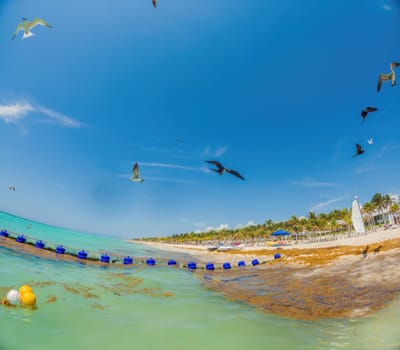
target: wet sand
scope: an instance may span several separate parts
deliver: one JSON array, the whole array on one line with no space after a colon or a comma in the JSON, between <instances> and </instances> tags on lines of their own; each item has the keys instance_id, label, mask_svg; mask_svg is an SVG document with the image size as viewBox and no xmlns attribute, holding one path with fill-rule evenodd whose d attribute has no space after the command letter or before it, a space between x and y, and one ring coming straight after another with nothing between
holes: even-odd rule
<instances>
[{"instance_id":1,"label":"wet sand","mask_svg":"<svg viewBox=\"0 0 400 350\"><path fill-rule=\"evenodd\" d=\"M335 241L278 248L263 248L254 250L223 252L208 252L203 249L168 247L166 248L192 254L197 261L207 262L217 262L245 260L256 258L267 263L243 269L232 270L228 273L223 270L207 271L199 270L195 273L205 286L221 293L229 300L242 301L255 306L262 311L296 319L344 318L363 317L383 308L391 302L400 297L400 229L373 233L369 235L351 238L339 242ZM281 255L281 259L273 259L276 253Z\"/></svg>"}]
</instances>

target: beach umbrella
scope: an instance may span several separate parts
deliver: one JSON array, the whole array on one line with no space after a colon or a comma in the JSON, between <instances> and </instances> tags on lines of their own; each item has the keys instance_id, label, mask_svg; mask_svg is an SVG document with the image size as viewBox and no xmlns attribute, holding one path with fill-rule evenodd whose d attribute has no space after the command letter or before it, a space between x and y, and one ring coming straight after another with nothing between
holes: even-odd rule
<instances>
[{"instance_id":1,"label":"beach umbrella","mask_svg":"<svg viewBox=\"0 0 400 350\"><path fill-rule=\"evenodd\" d=\"M274 232L270 235L275 236L285 236L290 235L290 233L286 231L282 230L278 230Z\"/></svg>"}]
</instances>

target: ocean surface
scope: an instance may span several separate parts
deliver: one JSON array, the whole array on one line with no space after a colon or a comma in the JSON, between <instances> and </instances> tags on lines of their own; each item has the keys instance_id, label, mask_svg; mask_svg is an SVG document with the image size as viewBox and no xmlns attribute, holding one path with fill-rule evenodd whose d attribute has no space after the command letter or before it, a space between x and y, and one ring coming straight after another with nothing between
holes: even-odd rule
<instances>
[{"instance_id":1,"label":"ocean surface","mask_svg":"<svg viewBox=\"0 0 400 350\"><path fill-rule=\"evenodd\" d=\"M120 268L87 266L80 264L47 260L0 248L0 297L4 298L10 288L16 289L25 284L31 285L37 298L37 309L33 310L20 307L13 308L0 306L0 350L95 349L136 349L159 350L268 349L400 349L399 317L400 313L400 299L379 312L365 318L352 320L339 319L312 321L293 320L263 313L249 305L226 300L219 294L204 287L200 279L188 270L170 268L166 266ZM93 252L103 252L135 256L169 257L167 253L104 236L92 235L49 226L0 212L0 228L38 238L47 241Z\"/></svg>"}]
</instances>

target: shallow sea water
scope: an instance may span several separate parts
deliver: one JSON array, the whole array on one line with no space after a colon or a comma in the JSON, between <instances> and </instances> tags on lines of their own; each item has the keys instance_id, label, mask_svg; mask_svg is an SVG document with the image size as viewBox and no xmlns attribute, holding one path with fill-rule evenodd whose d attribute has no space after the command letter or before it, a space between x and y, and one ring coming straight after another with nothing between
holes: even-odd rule
<instances>
[{"instance_id":1,"label":"shallow sea water","mask_svg":"<svg viewBox=\"0 0 400 350\"><path fill-rule=\"evenodd\" d=\"M80 264L45 260L0 248L0 292L5 294L9 288L17 289L23 284L30 284L37 297L38 309L0 307L0 350L41 349L114 349L118 348L151 349L304 349L400 349L399 317L400 311L400 299L379 312L366 318L351 320L336 319L332 320L307 321L293 320L262 313L253 307L240 303L225 300L221 295L204 287L200 280L189 271L161 266L120 268L84 266ZM110 238L69 231L33 222L0 212L0 227L15 231L26 228L27 224L31 224L35 237L72 246L78 244L80 248L95 249L107 245L110 255L113 251L126 252L136 256L162 254L156 250L148 250L129 243Z\"/></svg>"}]
</instances>

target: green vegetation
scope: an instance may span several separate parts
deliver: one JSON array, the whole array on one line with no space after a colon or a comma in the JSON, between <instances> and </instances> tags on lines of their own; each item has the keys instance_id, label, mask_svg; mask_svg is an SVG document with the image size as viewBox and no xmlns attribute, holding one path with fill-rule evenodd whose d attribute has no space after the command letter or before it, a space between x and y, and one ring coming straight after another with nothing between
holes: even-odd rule
<instances>
[{"instance_id":1,"label":"green vegetation","mask_svg":"<svg viewBox=\"0 0 400 350\"><path fill-rule=\"evenodd\" d=\"M178 234L171 235L173 236L142 238L145 241L151 241L165 243L179 243L198 244L222 242L261 242L271 239L271 233L279 229L285 230L293 234L307 233L312 235L319 234L327 234L344 232L352 230L351 209L344 208L340 210L336 209L327 213L316 214L315 212L309 212L307 217L298 217L294 215L288 220L280 222L274 222L270 219L261 224L249 226L237 229L226 229L215 231L215 230L204 232L190 232ZM366 226L370 228L378 225L374 220L374 215L381 214L384 221L383 214L385 211L392 216L395 223L400 223L400 212L398 203L393 203L389 195L382 195L376 192L371 201L363 204L362 209Z\"/></svg>"}]
</instances>

